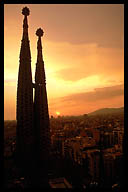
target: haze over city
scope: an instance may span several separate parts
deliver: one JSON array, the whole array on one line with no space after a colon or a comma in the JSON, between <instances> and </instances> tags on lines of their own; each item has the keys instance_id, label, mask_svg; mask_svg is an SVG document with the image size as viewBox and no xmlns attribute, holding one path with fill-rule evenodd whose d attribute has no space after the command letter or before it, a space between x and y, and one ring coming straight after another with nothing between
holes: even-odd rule
<instances>
[{"instance_id":1,"label":"haze over city","mask_svg":"<svg viewBox=\"0 0 128 192\"><path fill-rule=\"evenodd\" d=\"M8 4L4 6L4 68L4 116L5 120L16 120L16 95L18 74L19 62L19 57L22 34L22 25L23 15L20 14L22 7L27 6L30 8L30 13L28 25L31 54L33 82L37 54L36 45L37 38L35 33L39 25L44 31L44 35L42 40L43 46L43 52L46 76L46 82L50 115L77 115L91 112L97 109L107 107L120 107L124 105L124 47L124 30L123 5L84 5L74 4L69 5L51 4L50 5L44 4L39 5L25 4Z\"/></svg>"}]
</instances>

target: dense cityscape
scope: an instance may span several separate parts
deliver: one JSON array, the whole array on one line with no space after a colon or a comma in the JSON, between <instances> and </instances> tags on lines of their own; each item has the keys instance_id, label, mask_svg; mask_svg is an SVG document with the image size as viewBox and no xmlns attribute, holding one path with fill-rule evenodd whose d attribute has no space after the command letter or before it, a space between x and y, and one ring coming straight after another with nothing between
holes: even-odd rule
<instances>
[{"instance_id":1,"label":"dense cityscape","mask_svg":"<svg viewBox=\"0 0 128 192\"><path fill-rule=\"evenodd\" d=\"M123 149L124 121L124 114L122 113L117 114L101 115L94 115L90 116L86 114L80 116L64 117L58 116L58 119L51 116L50 121L51 142L52 144L51 155L51 159L52 165L49 169L49 181L55 180L58 178L62 179L63 178L68 182L68 186L70 186L73 188L95 188L99 187L108 188L120 188L122 184L123 172ZM30 185L29 181L25 181L23 172L17 168L15 162L16 131L16 121L5 121L5 148L4 152L5 162L5 183L6 187L16 187L18 186L23 188ZM59 188L63 188L62 183Z\"/></svg>"}]
</instances>

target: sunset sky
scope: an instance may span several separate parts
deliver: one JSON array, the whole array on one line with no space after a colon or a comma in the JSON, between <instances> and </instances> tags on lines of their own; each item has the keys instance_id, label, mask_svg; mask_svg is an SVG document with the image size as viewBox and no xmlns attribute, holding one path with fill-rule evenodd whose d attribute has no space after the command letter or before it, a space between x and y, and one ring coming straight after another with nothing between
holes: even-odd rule
<instances>
[{"instance_id":1,"label":"sunset sky","mask_svg":"<svg viewBox=\"0 0 128 192\"><path fill-rule=\"evenodd\" d=\"M46 81L49 109L49 114L54 116L59 115L78 115L91 112L100 108L109 107L122 107L124 104L124 6L116 4L111 5L107 4L98 5L88 4L9 4L5 4L4 7L4 120L11 120L16 119L16 106L17 84L19 64L19 57L23 27L23 21L22 8L26 6L30 9L30 14L28 17L30 47L31 51L31 64L33 80L34 83L34 77L37 54L37 37L35 34L36 30L41 27L44 31L44 35L42 39L43 47L43 56L45 65Z\"/></svg>"}]
</instances>

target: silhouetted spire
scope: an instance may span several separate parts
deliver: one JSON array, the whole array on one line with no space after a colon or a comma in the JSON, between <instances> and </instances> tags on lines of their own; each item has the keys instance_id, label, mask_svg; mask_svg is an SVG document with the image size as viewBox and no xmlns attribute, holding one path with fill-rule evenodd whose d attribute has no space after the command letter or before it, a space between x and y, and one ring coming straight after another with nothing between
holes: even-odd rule
<instances>
[{"instance_id":1,"label":"silhouetted spire","mask_svg":"<svg viewBox=\"0 0 128 192\"><path fill-rule=\"evenodd\" d=\"M42 29L40 28L36 31L36 35L40 38L38 38L37 46L38 52L37 61L42 61L43 59L42 52L42 48L41 37L42 37L44 33Z\"/></svg>"},{"instance_id":2,"label":"silhouetted spire","mask_svg":"<svg viewBox=\"0 0 128 192\"><path fill-rule=\"evenodd\" d=\"M28 35L28 26L27 17L29 14L29 9L26 7L22 9L22 14L24 15L23 28L23 33L21 47L20 54L20 58L19 71L18 78L17 97L17 131L16 129L17 137L17 151L18 155L21 160L22 164L27 163L29 162L32 157L33 143L33 94L32 82L31 63L31 58L29 42ZM23 158L23 163L22 161Z\"/></svg>"},{"instance_id":3,"label":"silhouetted spire","mask_svg":"<svg viewBox=\"0 0 128 192\"><path fill-rule=\"evenodd\" d=\"M42 52L42 48L41 37L42 37L44 33L42 29L40 27L36 32L37 37L38 35L37 50L37 62L36 66L35 81L38 85L39 84L45 83L45 76L44 65Z\"/></svg>"},{"instance_id":4,"label":"silhouetted spire","mask_svg":"<svg viewBox=\"0 0 128 192\"><path fill-rule=\"evenodd\" d=\"M48 110L47 95L45 79L44 61L43 60L42 49L41 38L44 33L42 29L38 29L35 34L38 36L37 49L37 59L35 77L35 86L32 82L31 63L31 56L29 43L28 30L28 24L27 17L31 11L25 6L22 10L22 14L24 15L23 26L23 31L21 47L20 54L20 59L18 79L17 96L17 122L16 137L17 141L16 142L16 146L17 154L20 160L21 165L25 166L25 170L29 168L28 173L31 173L32 168L33 164L36 172L39 177L40 183L42 183L42 176L44 184L48 184L48 165L47 163L49 158L50 140L50 136L49 115ZM33 104L33 84L35 89L34 106ZM34 177L32 175L32 180Z\"/></svg>"},{"instance_id":5,"label":"silhouetted spire","mask_svg":"<svg viewBox=\"0 0 128 192\"><path fill-rule=\"evenodd\" d=\"M24 15L23 26L23 31L22 42L20 55L20 59L22 59L22 57L26 57L27 61L28 59L31 60L31 56L29 44L28 29L28 24L27 17L30 13L29 9L26 7L25 6L22 10L22 14Z\"/></svg>"},{"instance_id":6,"label":"silhouetted spire","mask_svg":"<svg viewBox=\"0 0 128 192\"><path fill-rule=\"evenodd\" d=\"M28 25L27 16L29 16L30 12L28 8L26 7L22 9L22 14L24 15L23 26L23 39L26 39L24 38L28 39Z\"/></svg>"},{"instance_id":7,"label":"silhouetted spire","mask_svg":"<svg viewBox=\"0 0 128 192\"><path fill-rule=\"evenodd\" d=\"M48 106L47 99L47 95L45 79L45 73L43 57L42 52L42 48L41 37L42 37L44 32L43 31L40 27L36 32L37 37L38 35L37 50L37 59L35 77L35 94L34 105L35 123L36 130L37 145L37 149L39 156L40 159L47 159L49 155L50 139L50 134L49 119Z\"/></svg>"}]
</instances>

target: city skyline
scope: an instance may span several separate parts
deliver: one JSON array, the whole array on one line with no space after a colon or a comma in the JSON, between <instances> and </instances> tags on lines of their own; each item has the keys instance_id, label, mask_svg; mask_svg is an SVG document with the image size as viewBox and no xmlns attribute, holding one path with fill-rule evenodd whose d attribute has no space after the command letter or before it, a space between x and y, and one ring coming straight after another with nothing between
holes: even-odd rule
<instances>
[{"instance_id":1,"label":"city skyline","mask_svg":"<svg viewBox=\"0 0 128 192\"><path fill-rule=\"evenodd\" d=\"M19 13L23 7L28 6L30 9L29 24L29 35L32 63L32 69L33 83L34 81L34 75L36 60L36 47L37 49L35 30L40 27L44 30L43 44L44 60L46 71L46 83L48 96L49 110L50 115L77 115L90 112L103 107L120 107L124 105L123 94L124 85L123 84L124 75L123 38L123 5L52 5L41 5L21 4L13 5L4 5L4 46L4 58L5 62L4 67L4 108L5 106L4 115L5 119L11 120L16 119L16 96L19 60L19 55L22 32L22 15Z\"/></svg>"}]
</instances>

